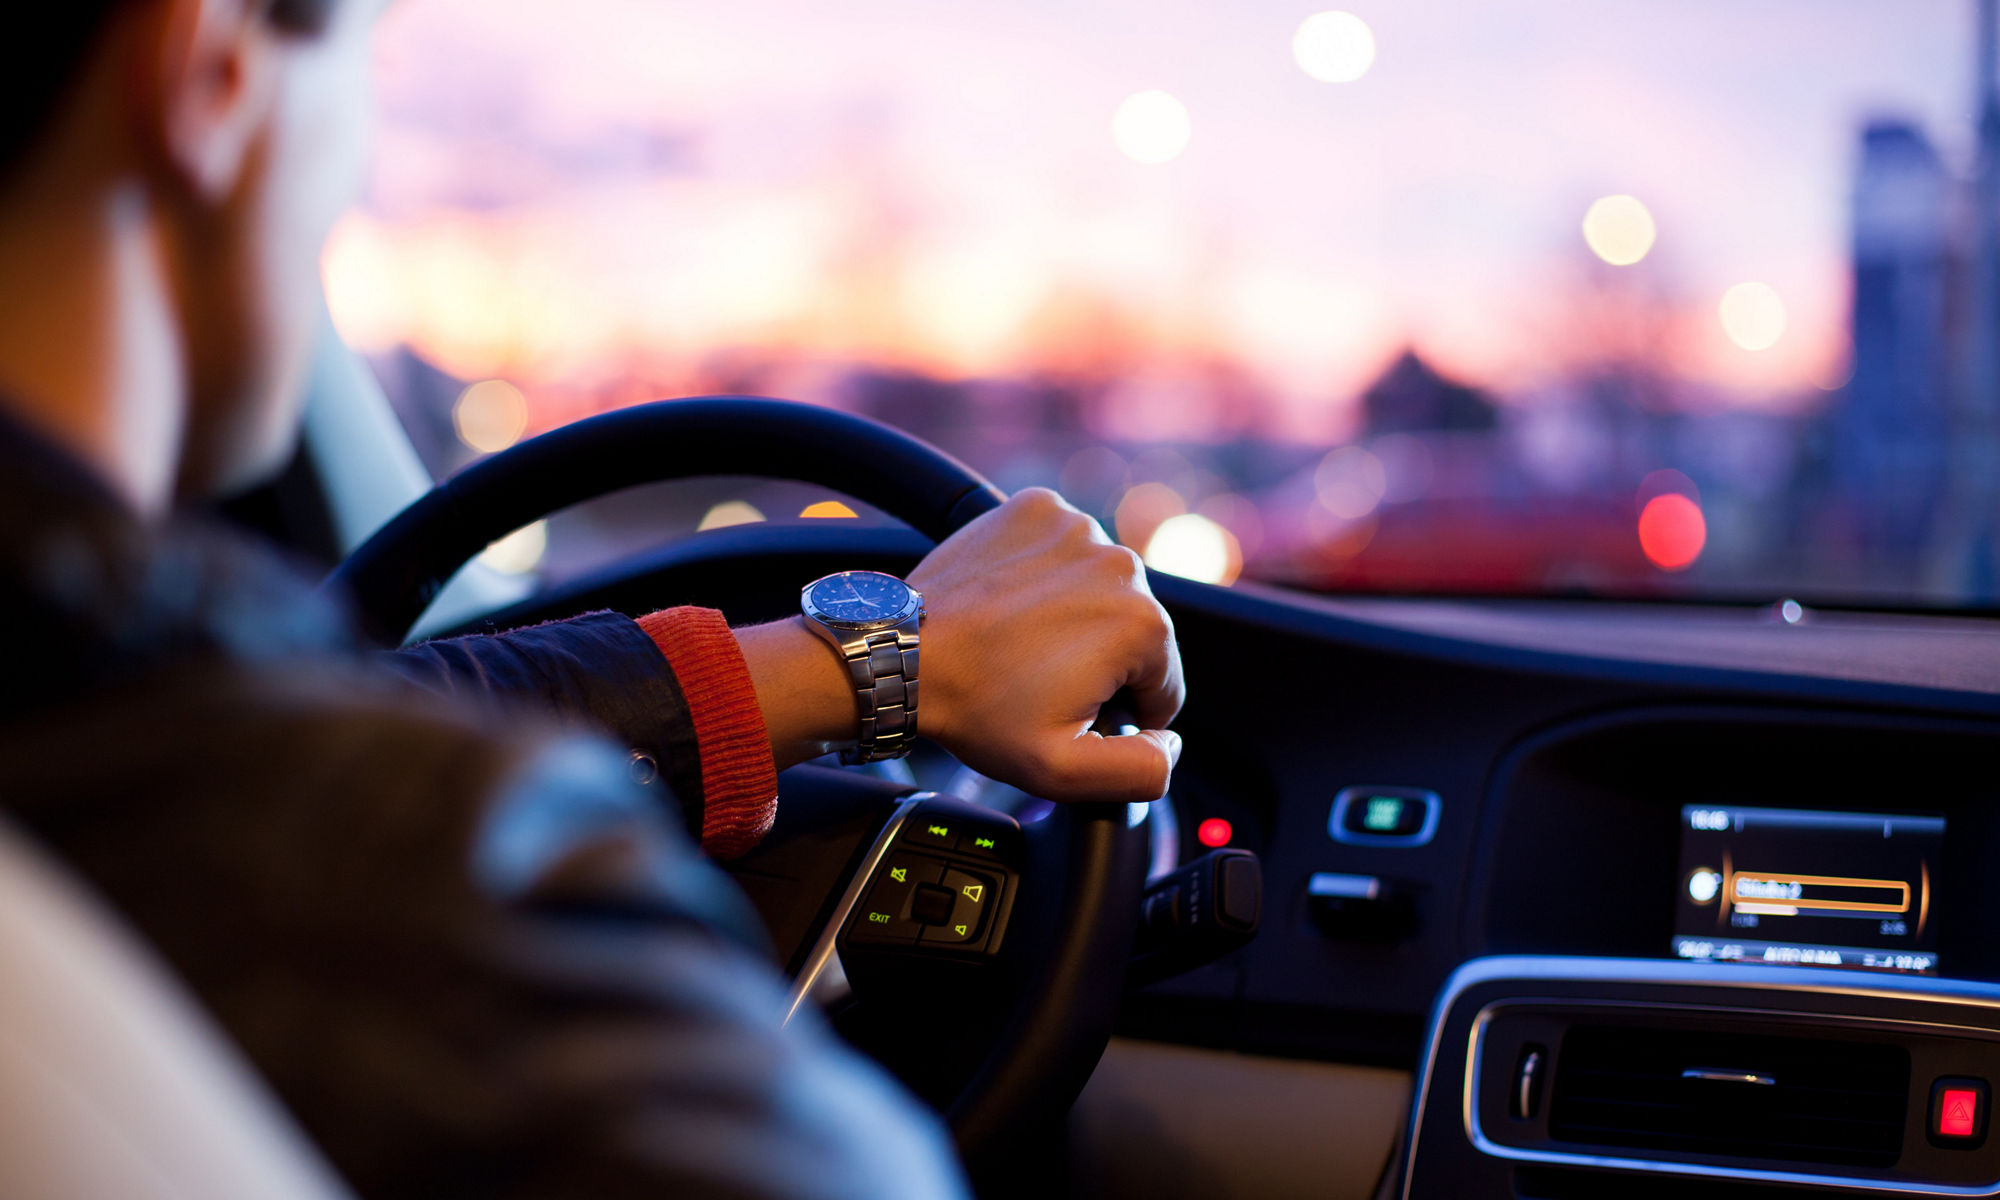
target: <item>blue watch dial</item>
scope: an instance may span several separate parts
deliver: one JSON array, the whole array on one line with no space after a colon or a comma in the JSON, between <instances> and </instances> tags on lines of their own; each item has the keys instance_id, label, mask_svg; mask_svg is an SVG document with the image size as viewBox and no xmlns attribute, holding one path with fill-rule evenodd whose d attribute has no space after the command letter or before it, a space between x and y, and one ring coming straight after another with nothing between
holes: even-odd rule
<instances>
[{"instance_id":1,"label":"blue watch dial","mask_svg":"<svg viewBox=\"0 0 2000 1200\"><path fill-rule=\"evenodd\" d=\"M883 620L895 616L906 606L910 593L909 586L892 576L870 571L856 571L832 575L815 583L810 594L812 603L825 618L841 622L864 623Z\"/></svg>"}]
</instances>

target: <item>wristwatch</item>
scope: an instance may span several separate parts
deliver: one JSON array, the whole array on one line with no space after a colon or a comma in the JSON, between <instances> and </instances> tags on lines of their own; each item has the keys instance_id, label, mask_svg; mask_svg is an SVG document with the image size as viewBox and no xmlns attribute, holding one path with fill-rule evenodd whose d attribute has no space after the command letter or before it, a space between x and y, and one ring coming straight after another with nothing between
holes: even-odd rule
<instances>
[{"instance_id":1,"label":"wristwatch","mask_svg":"<svg viewBox=\"0 0 2000 1200\"><path fill-rule=\"evenodd\" d=\"M808 627L838 652L856 692L860 732L856 746L841 755L846 763L865 763L906 756L912 747L917 730L919 626L925 614L921 594L896 577L875 571L848 571L825 576L802 588L801 606Z\"/></svg>"}]
</instances>

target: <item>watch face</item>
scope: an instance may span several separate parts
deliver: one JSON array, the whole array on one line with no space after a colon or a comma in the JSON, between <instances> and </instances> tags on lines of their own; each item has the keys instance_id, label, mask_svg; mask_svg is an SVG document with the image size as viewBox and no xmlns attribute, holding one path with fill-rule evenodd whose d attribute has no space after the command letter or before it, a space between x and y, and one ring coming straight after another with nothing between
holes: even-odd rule
<instances>
[{"instance_id":1,"label":"watch face","mask_svg":"<svg viewBox=\"0 0 2000 1200\"><path fill-rule=\"evenodd\" d=\"M824 619L845 623L865 624L900 618L911 600L911 589L903 582L891 576L871 571L854 571L832 575L813 583L809 593L810 602Z\"/></svg>"}]
</instances>

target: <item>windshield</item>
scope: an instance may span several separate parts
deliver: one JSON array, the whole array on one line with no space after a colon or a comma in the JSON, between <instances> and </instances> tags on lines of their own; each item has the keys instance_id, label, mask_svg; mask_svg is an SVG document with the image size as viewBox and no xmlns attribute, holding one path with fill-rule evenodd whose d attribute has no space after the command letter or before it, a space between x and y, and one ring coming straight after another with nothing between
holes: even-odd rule
<instances>
[{"instance_id":1,"label":"windshield","mask_svg":"<svg viewBox=\"0 0 2000 1200\"><path fill-rule=\"evenodd\" d=\"M2000 109L1980 120L1993 41L1974 0L1375 0L1346 12L1260 3L731 0L402 0L379 30L380 129L371 186L328 245L323 268L336 327L371 362L435 472L577 417L653 398L727 392L782 396L869 414L942 446L1005 487L1055 486L1160 569L1216 582L1252 579L1331 591L1652 596L1963 606L2000 595ZM742 520L847 511L814 495L725 479L578 529L578 539L651 541ZM561 560L560 524L512 555L517 570Z\"/></svg>"}]
</instances>

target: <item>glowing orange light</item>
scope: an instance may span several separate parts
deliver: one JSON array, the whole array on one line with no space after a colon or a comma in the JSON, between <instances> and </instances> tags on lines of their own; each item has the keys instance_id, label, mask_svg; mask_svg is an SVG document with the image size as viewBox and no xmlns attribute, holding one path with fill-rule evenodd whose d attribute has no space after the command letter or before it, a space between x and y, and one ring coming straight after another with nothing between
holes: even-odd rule
<instances>
[{"instance_id":1,"label":"glowing orange light","mask_svg":"<svg viewBox=\"0 0 2000 1200\"><path fill-rule=\"evenodd\" d=\"M528 424L528 410L526 398L516 386L502 379L489 379L471 385L462 392L453 408L454 426L460 439L468 446L483 453L497 452L515 444L525 432Z\"/></svg>"},{"instance_id":2,"label":"glowing orange light","mask_svg":"<svg viewBox=\"0 0 2000 1200\"><path fill-rule=\"evenodd\" d=\"M1233 836L1233 829L1230 822L1223 818L1215 817L1202 820L1197 829L1197 838L1204 845L1211 848L1217 848L1227 845Z\"/></svg>"},{"instance_id":3,"label":"glowing orange light","mask_svg":"<svg viewBox=\"0 0 2000 1200\"><path fill-rule=\"evenodd\" d=\"M1186 512L1186 504L1181 496L1165 484L1145 481L1128 490L1119 501L1113 515L1114 530L1119 542L1129 547L1143 551L1156 531L1167 520Z\"/></svg>"},{"instance_id":4,"label":"glowing orange light","mask_svg":"<svg viewBox=\"0 0 2000 1200\"><path fill-rule=\"evenodd\" d=\"M859 515L849 506L837 500L826 500L807 505L800 513L801 518L823 519L842 518L854 518Z\"/></svg>"},{"instance_id":5,"label":"glowing orange light","mask_svg":"<svg viewBox=\"0 0 2000 1200\"><path fill-rule=\"evenodd\" d=\"M1678 493L1663 493L1647 501L1638 519L1638 535L1643 552L1654 565L1664 570L1675 571L1686 569L1699 557L1706 541L1706 522L1700 507L1691 499Z\"/></svg>"}]
</instances>

